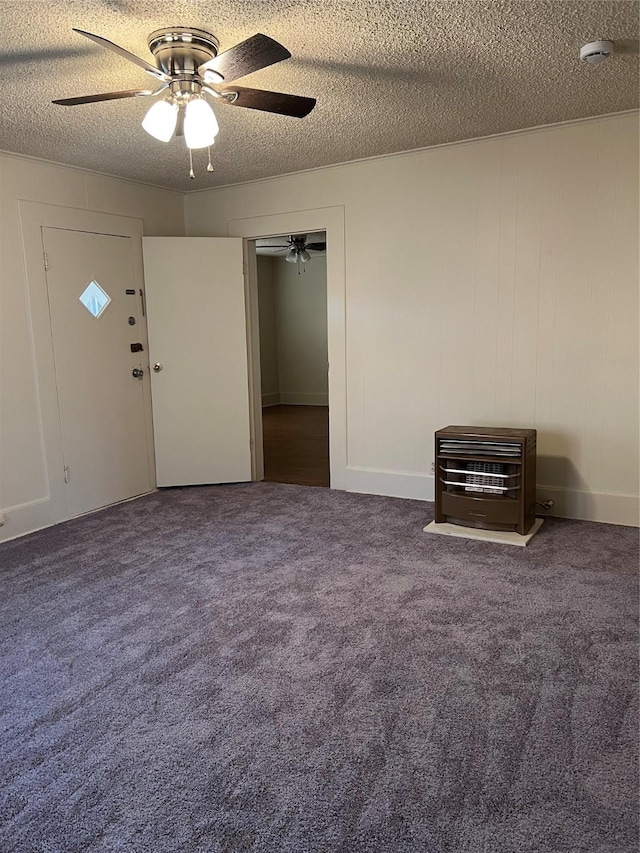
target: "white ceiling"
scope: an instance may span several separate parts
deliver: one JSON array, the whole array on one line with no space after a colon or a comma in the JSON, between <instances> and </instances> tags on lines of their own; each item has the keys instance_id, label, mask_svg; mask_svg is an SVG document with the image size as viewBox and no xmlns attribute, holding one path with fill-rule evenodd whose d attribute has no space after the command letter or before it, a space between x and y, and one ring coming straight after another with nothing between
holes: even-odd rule
<instances>
[{"instance_id":1,"label":"white ceiling","mask_svg":"<svg viewBox=\"0 0 640 853\"><path fill-rule=\"evenodd\" d=\"M133 0L0 0L0 74L2 85L0 148L185 191L255 179L341 162L560 121L626 110L638 107L638 2L575 2L571 0L431 0L427 2L399 0L221 0L217 2L145 2ZM196 181L188 179L188 156L182 138L163 144L148 136L139 125L150 101L140 98L71 107L53 106L50 99L149 86L150 78L138 67L72 32L72 26L101 35L152 62L146 38L153 29L175 25L205 28L219 37L222 51L260 31L289 48L292 58L237 81L242 85L316 97L318 106L304 120L225 106L216 110L221 128L214 150L214 173L205 171L206 153L194 152ZM618 50L611 62L590 67L577 59L581 44L600 38L614 39Z\"/></svg>"}]
</instances>

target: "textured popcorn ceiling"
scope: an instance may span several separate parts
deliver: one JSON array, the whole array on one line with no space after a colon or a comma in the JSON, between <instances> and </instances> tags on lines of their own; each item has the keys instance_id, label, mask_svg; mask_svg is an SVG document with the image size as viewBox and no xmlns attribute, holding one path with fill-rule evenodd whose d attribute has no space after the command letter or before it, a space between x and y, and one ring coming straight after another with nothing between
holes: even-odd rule
<instances>
[{"instance_id":1,"label":"textured popcorn ceiling","mask_svg":"<svg viewBox=\"0 0 640 853\"><path fill-rule=\"evenodd\" d=\"M406 2L402 0L221 0L217 2L140 2L136 0L0 0L0 61L1 97L0 148L187 191L560 121L630 109L638 106L638 2L443 0L439 2ZM139 99L72 107L53 106L50 99L129 88L148 88L151 80L141 69L72 32L72 26L100 34L152 62L146 39L151 30L176 24L206 28L219 38L222 51L260 31L285 44L293 58L236 81L242 85L316 97L319 103L309 117L301 120L232 107L218 107L220 133L214 149L214 174L206 173L204 152L195 152L196 181L188 179L188 156L181 138L164 145L148 136L139 124L151 101ZM578 61L579 46L600 37L615 40L618 52L611 61L595 68Z\"/></svg>"}]
</instances>

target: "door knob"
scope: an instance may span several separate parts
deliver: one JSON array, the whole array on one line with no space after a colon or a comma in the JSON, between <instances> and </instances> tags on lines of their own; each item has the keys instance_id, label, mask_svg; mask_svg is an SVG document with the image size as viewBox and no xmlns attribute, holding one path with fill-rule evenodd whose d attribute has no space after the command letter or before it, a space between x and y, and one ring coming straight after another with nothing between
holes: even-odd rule
<instances>
[{"instance_id":1,"label":"door knob","mask_svg":"<svg viewBox=\"0 0 640 853\"><path fill-rule=\"evenodd\" d=\"M153 366L153 371L157 373L161 371L163 369L163 365L160 363L155 363Z\"/></svg>"},{"instance_id":2,"label":"door knob","mask_svg":"<svg viewBox=\"0 0 640 853\"><path fill-rule=\"evenodd\" d=\"M134 368L132 371L132 376L135 378L139 379L143 377L143 370L138 368Z\"/></svg>"}]
</instances>

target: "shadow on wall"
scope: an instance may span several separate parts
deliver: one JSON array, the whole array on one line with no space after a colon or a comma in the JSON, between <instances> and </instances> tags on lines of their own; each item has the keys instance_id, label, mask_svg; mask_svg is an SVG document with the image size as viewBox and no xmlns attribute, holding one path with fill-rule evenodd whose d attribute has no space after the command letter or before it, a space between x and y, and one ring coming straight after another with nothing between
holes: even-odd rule
<instances>
[{"instance_id":1,"label":"shadow on wall","mask_svg":"<svg viewBox=\"0 0 640 853\"><path fill-rule=\"evenodd\" d=\"M537 454L537 480L540 489L547 486L551 488L584 491L589 491L589 487L571 459L565 456Z\"/></svg>"},{"instance_id":2,"label":"shadow on wall","mask_svg":"<svg viewBox=\"0 0 640 853\"><path fill-rule=\"evenodd\" d=\"M566 434L543 432L538 431L538 448L542 440L543 446L551 447L558 452L551 454L537 453L537 497L539 501L554 500L554 507L550 514L564 515L570 508L569 503L574 504L578 492L581 512L594 513L596 509L596 499L590 492L589 486L570 457L575 450L576 442ZM582 517L593 517L589 514Z\"/></svg>"},{"instance_id":3,"label":"shadow on wall","mask_svg":"<svg viewBox=\"0 0 640 853\"><path fill-rule=\"evenodd\" d=\"M537 481L550 487L574 490L589 490L586 482L572 461L579 452L580 448L577 438L571 433L537 429Z\"/></svg>"}]
</instances>

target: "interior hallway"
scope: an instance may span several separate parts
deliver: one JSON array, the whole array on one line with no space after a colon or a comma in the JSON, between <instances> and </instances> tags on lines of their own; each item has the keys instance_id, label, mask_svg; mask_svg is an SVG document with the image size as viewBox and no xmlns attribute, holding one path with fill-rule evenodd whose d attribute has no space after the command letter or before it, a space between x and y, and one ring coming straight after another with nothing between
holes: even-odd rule
<instances>
[{"instance_id":1,"label":"interior hallway","mask_svg":"<svg viewBox=\"0 0 640 853\"><path fill-rule=\"evenodd\" d=\"M277 405L263 408L264 470L264 481L272 482L329 487L328 406Z\"/></svg>"}]
</instances>

